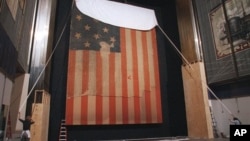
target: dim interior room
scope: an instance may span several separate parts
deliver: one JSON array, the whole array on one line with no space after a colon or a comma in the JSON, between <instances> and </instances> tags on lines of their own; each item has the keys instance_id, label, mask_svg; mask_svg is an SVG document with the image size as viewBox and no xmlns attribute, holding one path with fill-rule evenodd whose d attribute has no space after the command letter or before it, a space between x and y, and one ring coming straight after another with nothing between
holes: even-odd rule
<instances>
[{"instance_id":1,"label":"dim interior room","mask_svg":"<svg viewBox=\"0 0 250 141\"><path fill-rule=\"evenodd\" d=\"M233 123L232 119L236 117L244 124L249 124L250 78L250 0L129 0L0 0L0 104L2 105L0 121L1 125L0 140L20 140L23 128L20 118L30 115L35 122L30 127L30 141L47 141L117 140L138 141L151 140L209 140L226 141L230 139L230 127Z\"/></svg>"}]
</instances>

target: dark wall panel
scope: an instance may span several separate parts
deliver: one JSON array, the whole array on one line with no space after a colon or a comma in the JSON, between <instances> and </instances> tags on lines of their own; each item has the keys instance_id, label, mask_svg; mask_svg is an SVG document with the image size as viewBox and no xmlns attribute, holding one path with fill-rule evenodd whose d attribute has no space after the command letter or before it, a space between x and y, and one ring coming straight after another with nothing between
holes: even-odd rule
<instances>
[{"instance_id":1,"label":"dark wall panel","mask_svg":"<svg viewBox=\"0 0 250 141\"><path fill-rule=\"evenodd\" d=\"M14 46L8 36L4 30L0 24L0 67L2 72L7 75L10 79L14 79L16 71L17 57L17 52Z\"/></svg>"}]
</instances>

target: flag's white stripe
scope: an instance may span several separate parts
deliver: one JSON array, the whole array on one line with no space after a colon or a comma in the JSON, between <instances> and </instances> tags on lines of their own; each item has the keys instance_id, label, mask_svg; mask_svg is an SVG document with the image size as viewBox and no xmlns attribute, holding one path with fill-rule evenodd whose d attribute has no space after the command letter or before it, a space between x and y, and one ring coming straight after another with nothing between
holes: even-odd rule
<instances>
[{"instance_id":1,"label":"flag's white stripe","mask_svg":"<svg viewBox=\"0 0 250 141\"><path fill-rule=\"evenodd\" d=\"M150 76L149 75L150 83L150 92L151 108L151 112L152 122L155 123L157 122L157 109L156 104L157 106L156 101L156 83L155 76L154 59L154 55L157 55L152 53L154 53L153 48L152 34L151 32L147 32L146 36L147 38L148 54L149 70L150 68L149 72Z\"/></svg>"},{"instance_id":2,"label":"flag's white stripe","mask_svg":"<svg viewBox=\"0 0 250 141\"><path fill-rule=\"evenodd\" d=\"M115 53L115 75L114 73L115 77L115 94L117 97L121 97L122 95L122 91L121 93L122 89L122 79L121 64L122 66L121 61L121 53Z\"/></svg>"},{"instance_id":3,"label":"flag's white stripe","mask_svg":"<svg viewBox=\"0 0 250 141\"><path fill-rule=\"evenodd\" d=\"M96 55L96 51L89 51L89 73L88 88L87 95L94 95L92 96L96 95L96 69L97 65L96 62L97 64Z\"/></svg>"},{"instance_id":4,"label":"flag's white stripe","mask_svg":"<svg viewBox=\"0 0 250 141\"><path fill-rule=\"evenodd\" d=\"M89 78L88 83L89 81L88 86L88 115L87 113L88 117L88 124L95 124L96 122L95 110L96 110L96 79L96 52L94 51L89 51Z\"/></svg>"},{"instance_id":5,"label":"flag's white stripe","mask_svg":"<svg viewBox=\"0 0 250 141\"><path fill-rule=\"evenodd\" d=\"M126 29L125 31L126 45L126 50L127 70L127 90L129 99L128 100L128 113L129 113L128 117L129 123L134 123L134 100L133 102L134 97L134 93L133 72L133 62L132 49L132 44L131 31L130 29Z\"/></svg>"},{"instance_id":6,"label":"flag's white stripe","mask_svg":"<svg viewBox=\"0 0 250 141\"><path fill-rule=\"evenodd\" d=\"M101 81L102 85L102 90L103 90L101 95L104 96L109 96L109 53L104 52L106 53L101 52L101 58L100 58L102 61L102 70L101 68L102 72L102 83Z\"/></svg>"},{"instance_id":7,"label":"flag's white stripe","mask_svg":"<svg viewBox=\"0 0 250 141\"><path fill-rule=\"evenodd\" d=\"M74 85L75 83L74 88L74 95L73 99L74 97L73 108L74 106L73 111L73 124L80 124L81 114L81 98L80 98L82 91L82 58L83 60L82 55L83 52L81 51L76 51L76 54L75 59L76 57L75 64L75 76L73 77L75 77L74 81L75 79Z\"/></svg>"},{"instance_id":8,"label":"flag's white stripe","mask_svg":"<svg viewBox=\"0 0 250 141\"><path fill-rule=\"evenodd\" d=\"M140 116L141 120L140 118L141 123L145 123L146 121L146 115L145 104L145 100L144 93L145 89L144 70L144 63L143 56L144 56L143 52L143 48L144 48L142 44L142 32L138 31L136 31L136 37L138 38L136 43L137 43L137 49L136 47L138 55L137 58L138 56L138 75L139 79L138 77L139 85L139 94L141 98L140 99ZM141 100L144 99L144 101Z\"/></svg>"},{"instance_id":9,"label":"flag's white stripe","mask_svg":"<svg viewBox=\"0 0 250 141\"><path fill-rule=\"evenodd\" d=\"M120 53L116 53L115 56L115 75L114 73L115 77L115 93L117 97L116 98L116 124L122 124L122 81L121 76L122 78L121 73L121 55Z\"/></svg>"},{"instance_id":10,"label":"flag's white stripe","mask_svg":"<svg viewBox=\"0 0 250 141\"><path fill-rule=\"evenodd\" d=\"M105 52L106 53L101 52L101 58L99 59L102 59L102 83L101 81L102 85L102 92L101 96L104 96L102 97L103 103L100 108L102 108L102 124L108 124L109 122L109 96L108 98L109 94L109 64L110 66L109 61L109 53Z\"/></svg>"}]
</instances>

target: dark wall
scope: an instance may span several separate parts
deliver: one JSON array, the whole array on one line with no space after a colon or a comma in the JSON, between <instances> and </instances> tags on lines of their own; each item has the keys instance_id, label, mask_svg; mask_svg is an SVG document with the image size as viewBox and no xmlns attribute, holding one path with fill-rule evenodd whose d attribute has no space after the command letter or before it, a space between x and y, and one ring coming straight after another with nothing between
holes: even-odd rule
<instances>
[{"instance_id":1,"label":"dark wall","mask_svg":"<svg viewBox=\"0 0 250 141\"><path fill-rule=\"evenodd\" d=\"M248 96L250 95L249 90L250 92L249 82L250 84L250 69L249 65L250 51L250 45L248 45L247 49L236 52L224 56L218 59L216 56L216 51L214 41L213 31L213 27L211 25L211 15L217 10L223 7L223 0L212 0L206 1L194 0L194 5L196 9L199 26L200 33L202 42L203 54L205 65L207 77L207 81L209 85L212 90L220 99L236 97ZM242 29L246 32L250 32L246 29ZM214 98L211 94L209 98ZM226 22L225 25L231 25ZM247 16L250 16L249 12ZM249 37L248 40L249 43Z\"/></svg>"},{"instance_id":2,"label":"dark wall","mask_svg":"<svg viewBox=\"0 0 250 141\"><path fill-rule=\"evenodd\" d=\"M6 76L12 80L14 79L16 71L17 57L17 51L4 29L3 29L1 25L0 26L0 72L1 72L6 75Z\"/></svg>"},{"instance_id":3,"label":"dark wall","mask_svg":"<svg viewBox=\"0 0 250 141\"><path fill-rule=\"evenodd\" d=\"M68 133L67 131L68 141L79 140L105 140L120 139L143 138L163 137L180 136L187 136L187 130L183 88L182 83L181 64L181 60L174 49L169 42L164 36L161 31L157 27L158 51L160 72L161 92L162 104L163 120L162 124L127 125L113 125L91 126L67 126ZM52 64L51 83L51 87L50 91L51 95L51 104L50 119L49 138L50 141L58 140L59 135L60 121L64 118L65 110L66 81L67 75L67 66L69 39L69 15L71 7L71 2L67 0L59 0L58 3L56 25L55 37L56 39L54 43L56 45L57 40L60 40L53 58ZM177 24L176 20L175 3L173 2L164 7L155 7L157 17L159 24L173 40L177 45L179 44ZM62 31L66 23L66 31ZM58 36L63 32L62 39Z\"/></svg>"},{"instance_id":4,"label":"dark wall","mask_svg":"<svg viewBox=\"0 0 250 141\"><path fill-rule=\"evenodd\" d=\"M227 18L222 18L224 15L227 15L227 12L221 12L220 18L217 18L215 13L220 13L217 11L222 11L225 6L224 0L210 0L208 1L194 0L196 10L199 24L199 28L202 42L203 54L204 58L208 84L215 85L221 83L236 83L241 79L250 79L250 49L249 51L250 46L249 44L250 38L246 35L250 33L250 29L248 28L250 24L246 22L250 17L250 12L246 13L246 16L241 17L238 23L231 22L239 16L233 15L233 18L229 16L225 16ZM222 24L225 29L226 37L227 42L221 38L217 37L217 31L221 31ZM237 34L231 31L236 30L232 27L242 27L242 29L238 29ZM235 35L240 36L240 40L229 40L234 38ZM215 43L218 39L226 45ZM224 11L230 11L226 7ZM242 2L242 0L237 0L238 3Z\"/></svg>"},{"instance_id":5,"label":"dark wall","mask_svg":"<svg viewBox=\"0 0 250 141\"><path fill-rule=\"evenodd\" d=\"M211 85L210 87L220 99L231 98L242 97L249 96L250 94L250 88L249 83L250 85L250 81L249 79L245 79L243 80L239 80L234 82L226 83L218 85ZM216 99L210 92L210 95L209 95L211 99Z\"/></svg>"},{"instance_id":6,"label":"dark wall","mask_svg":"<svg viewBox=\"0 0 250 141\"><path fill-rule=\"evenodd\" d=\"M70 31L69 33L70 24L69 26L70 20L70 16L72 1L68 0L58 0L57 8L56 13L55 25L54 46L52 47L56 48L56 49L52 58L51 65L51 74L50 91L51 97L49 127L49 141L54 141L58 140L59 135L59 131L61 123L61 120L64 119L65 110L66 94L66 89L67 69L68 51L69 43L69 39Z\"/></svg>"},{"instance_id":7,"label":"dark wall","mask_svg":"<svg viewBox=\"0 0 250 141\"><path fill-rule=\"evenodd\" d=\"M33 30L32 29L32 25L34 17L34 11L36 4L36 0L26 0L24 9L22 9L18 2L17 10L15 18L14 19L12 15L6 1L2 1L1 3L0 18L0 23L4 30L5 29L6 34L9 38L9 39L18 52L17 53L17 60L21 69L20 73L27 72L28 72L29 64L27 63L29 58L30 42L32 38L32 32L28 32Z\"/></svg>"}]
</instances>

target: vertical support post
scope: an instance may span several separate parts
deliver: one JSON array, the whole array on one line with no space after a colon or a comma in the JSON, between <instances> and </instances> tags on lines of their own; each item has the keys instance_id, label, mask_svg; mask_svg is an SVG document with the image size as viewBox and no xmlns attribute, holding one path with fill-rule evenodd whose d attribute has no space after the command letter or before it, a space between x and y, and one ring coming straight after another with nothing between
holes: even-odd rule
<instances>
[{"instance_id":1,"label":"vertical support post","mask_svg":"<svg viewBox=\"0 0 250 141\"><path fill-rule=\"evenodd\" d=\"M189 66L182 66L182 71L183 81L185 96L186 114L188 129L188 136L191 138L195 138L204 139L213 138L213 132L211 116L209 108L208 97L208 93L206 85L206 80L204 68L204 64L202 62L199 62L192 64ZM192 69L190 67L191 65Z\"/></svg>"},{"instance_id":2,"label":"vertical support post","mask_svg":"<svg viewBox=\"0 0 250 141\"><path fill-rule=\"evenodd\" d=\"M201 59L199 50L200 48L196 41L198 36L194 15L193 9L192 0L176 0L177 12L177 16L179 32L181 47L181 51L186 60L192 63L185 64L182 66L182 70L184 90L186 111L186 115L188 128L188 136L191 138L198 138L203 139L214 138L213 133L211 115L210 115L208 99L208 95L204 65Z\"/></svg>"}]
</instances>

